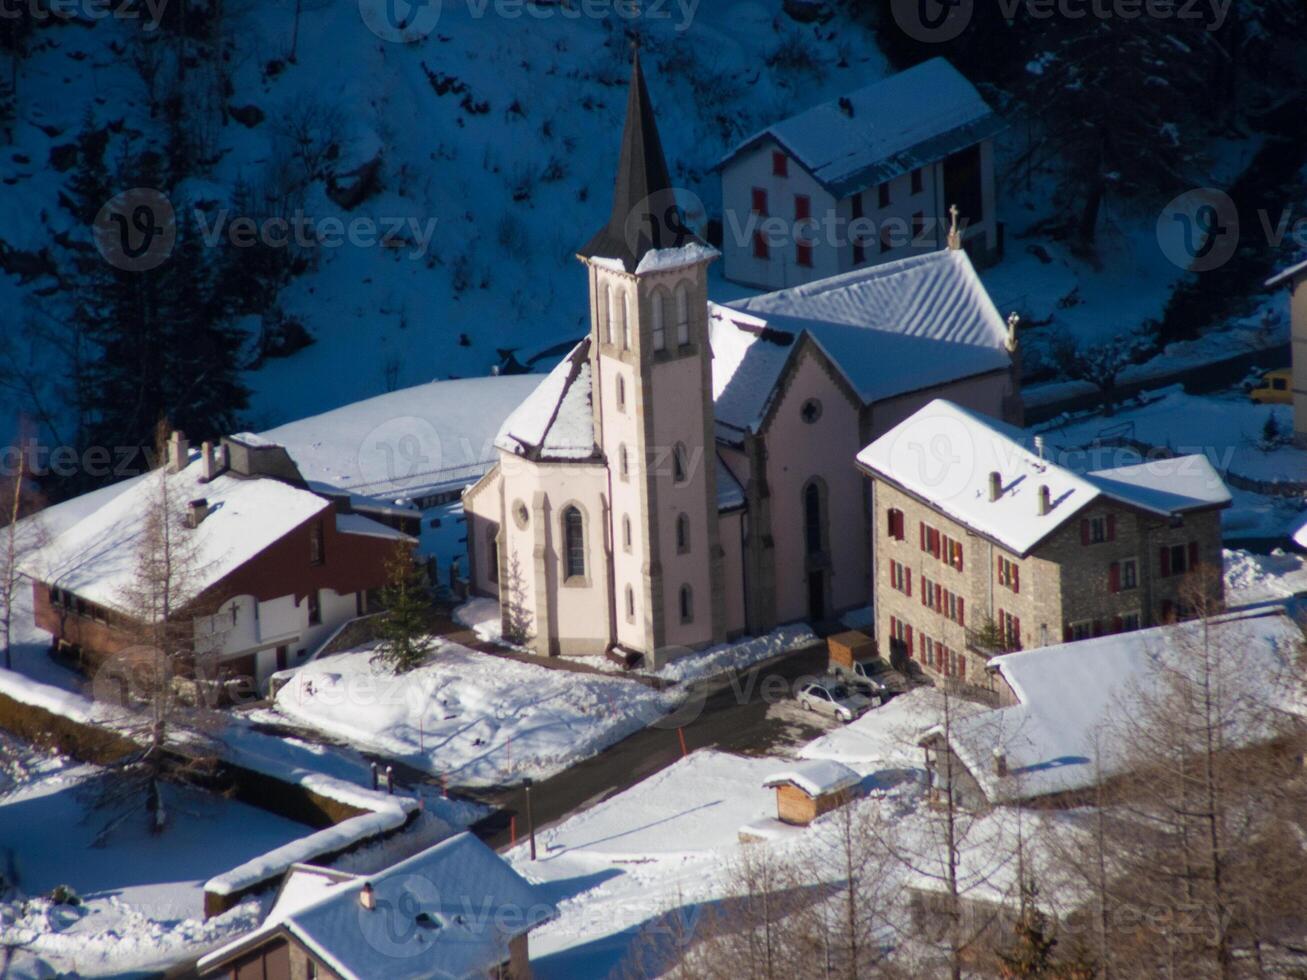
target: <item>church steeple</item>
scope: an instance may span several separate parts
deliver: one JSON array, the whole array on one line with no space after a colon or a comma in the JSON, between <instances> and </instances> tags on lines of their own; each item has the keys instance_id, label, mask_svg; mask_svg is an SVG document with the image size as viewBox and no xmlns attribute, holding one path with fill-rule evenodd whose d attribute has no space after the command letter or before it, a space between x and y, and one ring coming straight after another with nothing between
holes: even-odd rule
<instances>
[{"instance_id":1,"label":"church steeple","mask_svg":"<svg viewBox=\"0 0 1307 980\"><path fill-rule=\"evenodd\" d=\"M585 258L620 259L627 272L634 272L643 256L651 250L678 247L699 241L684 224L676 204L650 100L641 68L638 47L634 51L625 122L611 214L607 224L578 253Z\"/></svg>"}]
</instances>

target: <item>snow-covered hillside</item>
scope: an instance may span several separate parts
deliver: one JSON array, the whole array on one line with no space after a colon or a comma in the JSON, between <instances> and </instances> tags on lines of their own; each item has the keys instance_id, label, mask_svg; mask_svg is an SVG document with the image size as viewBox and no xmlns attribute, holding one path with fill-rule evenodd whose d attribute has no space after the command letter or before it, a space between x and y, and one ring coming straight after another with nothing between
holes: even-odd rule
<instances>
[{"instance_id":1,"label":"snow-covered hillside","mask_svg":"<svg viewBox=\"0 0 1307 980\"><path fill-rule=\"evenodd\" d=\"M730 143L772 119L884 75L887 67L868 32L838 19L824 26L794 22L778 0L701 4L688 22L678 5L667 4L664 17L567 17L541 3L545 17L496 17L494 5L444 3L437 24L416 20L409 43L383 39L364 20L378 24L380 2L352 0L262 3L226 0L226 30L233 42L229 120L200 105L211 144L209 173L182 185L193 200L172 202L177 209L201 206L207 228L241 216L229 209L237 182L259 185L276 163L288 130L309 119L343 137L330 171L341 177L378 160L380 190L350 211L331 201L319 180L305 198L305 219L329 235L329 218L344 222L344 236L384 237L394 227L398 247L356 244L304 249L311 265L282 292L280 306L318 341L289 358L270 360L246 378L253 392L248 422L257 430L432 378L483 375L501 360L498 348L520 348L522 360L584 330L586 282L573 253L604 220L609 206L630 58L628 31L638 31L669 160L692 213L696 196L711 210L720 191L711 167ZM135 25L105 20L90 26L70 25L38 31L38 48L24 64L14 144L0 151L0 237L9 248L61 260L53 236L82 234L58 200L69 178L48 162L76 137L87 112L110 133L110 151L137 132L145 142L160 139L161 122L150 117L147 87L128 56ZM67 313L52 276L40 274L27 283L3 274L0 291L7 327L46 322ZM8 389L0 408L34 409L34 394ZM43 409L58 404L57 378L38 374ZM295 61L289 61L296 8L301 7ZM59 356L46 345L37 359Z\"/></svg>"}]
</instances>

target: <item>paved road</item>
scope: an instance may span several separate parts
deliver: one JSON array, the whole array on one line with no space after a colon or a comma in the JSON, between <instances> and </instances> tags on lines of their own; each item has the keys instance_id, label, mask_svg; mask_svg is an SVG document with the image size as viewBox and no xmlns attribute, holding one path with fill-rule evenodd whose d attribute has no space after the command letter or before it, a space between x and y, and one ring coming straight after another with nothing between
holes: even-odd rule
<instances>
[{"instance_id":1,"label":"paved road","mask_svg":"<svg viewBox=\"0 0 1307 980\"><path fill-rule=\"evenodd\" d=\"M688 751L709 747L742 754L763 755L779 745L805 742L834 727L834 722L799 710L789 698L798 679L825 672L827 653L824 641L758 666L712 688L667 719L637 733L557 775L535 783L531 790L532 808L537 831L622 791L677 761L682 755L678 725ZM515 816L519 838L526 834L525 793L520 787L475 796L499 809L472 829L493 847L510 844L510 820Z\"/></svg>"}]
</instances>

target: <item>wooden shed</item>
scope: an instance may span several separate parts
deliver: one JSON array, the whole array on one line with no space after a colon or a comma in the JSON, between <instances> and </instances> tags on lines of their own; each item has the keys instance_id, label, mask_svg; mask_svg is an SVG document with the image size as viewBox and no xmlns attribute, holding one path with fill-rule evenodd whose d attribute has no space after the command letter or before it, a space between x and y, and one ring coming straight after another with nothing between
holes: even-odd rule
<instances>
[{"instance_id":1,"label":"wooden shed","mask_svg":"<svg viewBox=\"0 0 1307 980\"><path fill-rule=\"evenodd\" d=\"M851 668L855 662L871 660L878 656L875 640L862 631L850 630L831 635L827 640L829 660L832 665L837 664Z\"/></svg>"},{"instance_id":2,"label":"wooden shed","mask_svg":"<svg viewBox=\"0 0 1307 980\"><path fill-rule=\"evenodd\" d=\"M763 786L776 788L778 820L795 825L807 825L823 814L848 802L861 778L853 769L832 760L812 760L799 763L766 779Z\"/></svg>"}]
</instances>

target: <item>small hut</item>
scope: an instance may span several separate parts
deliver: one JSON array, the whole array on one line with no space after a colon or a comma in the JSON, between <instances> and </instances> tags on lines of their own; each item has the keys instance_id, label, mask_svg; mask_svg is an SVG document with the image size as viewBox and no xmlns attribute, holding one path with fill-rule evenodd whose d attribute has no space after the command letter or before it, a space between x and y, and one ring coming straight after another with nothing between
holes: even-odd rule
<instances>
[{"instance_id":1,"label":"small hut","mask_svg":"<svg viewBox=\"0 0 1307 980\"><path fill-rule=\"evenodd\" d=\"M846 803L850 798L861 777L852 769L834 760L812 760L803 762L771 776L764 781L763 786L776 789L778 820L791 825L806 825L812 823L817 817Z\"/></svg>"}]
</instances>

